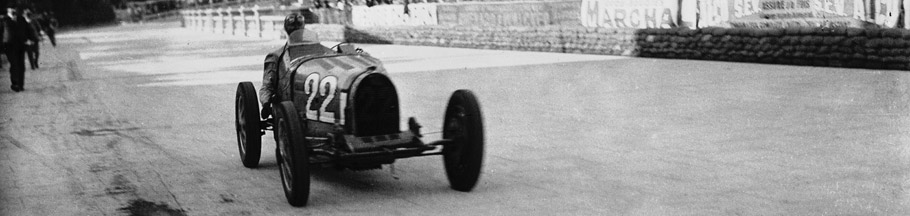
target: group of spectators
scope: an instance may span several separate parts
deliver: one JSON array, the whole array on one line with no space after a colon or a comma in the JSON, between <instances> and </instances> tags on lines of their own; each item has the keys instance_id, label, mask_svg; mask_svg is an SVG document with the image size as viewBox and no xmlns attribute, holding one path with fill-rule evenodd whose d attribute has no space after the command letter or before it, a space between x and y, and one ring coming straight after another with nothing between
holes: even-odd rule
<instances>
[{"instance_id":1,"label":"group of spectators","mask_svg":"<svg viewBox=\"0 0 910 216\"><path fill-rule=\"evenodd\" d=\"M314 0L313 3L315 8L336 8L340 9L346 6L357 5L364 5L372 7L372 6L386 4L400 4L404 3L408 1L426 1L424 0Z\"/></svg>"},{"instance_id":2,"label":"group of spectators","mask_svg":"<svg viewBox=\"0 0 910 216\"><path fill-rule=\"evenodd\" d=\"M152 15L156 15L159 13L170 12L178 10L183 6L175 1L159 1L157 2L142 2L134 4L130 4L126 6L126 12L130 20L134 22L138 22L143 20L147 16Z\"/></svg>"},{"instance_id":3,"label":"group of spectators","mask_svg":"<svg viewBox=\"0 0 910 216\"><path fill-rule=\"evenodd\" d=\"M342 8L346 6L357 5L364 5L370 7L378 5L382 5L401 4L406 5L412 3L432 3L455 2L462 2L469 1L473 2L492 1L509 1L507 0L313 0L314 7L319 8Z\"/></svg>"},{"instance_id":4,"label":"group of spectators","mask_svg":"<svg viewBox=\"0 0 910 216\"><path fill-rule=\"evenodd\" d=\"M143 20L146 16L157 15L160 13L173 12L182 8L185 6L182 1L172 0L157 0L153 1L133 2L125 2L120 5L115 6L115 8L120 10L124 10L130 21L134 22L138 22Z\"/></svg>"},{"instance_id":5,"label":"group of spectators","mask_svg":"<svg viewBox=\"0 0 910 216\"><path fill-rule=\"evenodd\" d=\"M45 12L41 13L34 13L29 9L24 9L13 7L9 7L6 14L0 18L0 44L0 48L9 62L9 68L11 83L11 89L16 92L24 90L24 85L25 57L27 56L32 70L39 69L39 45L42 40L42 33L47 36L53 46L56 47L55 32L57 26L57 22L52 13Z\"/></svg>"}]
</instances>

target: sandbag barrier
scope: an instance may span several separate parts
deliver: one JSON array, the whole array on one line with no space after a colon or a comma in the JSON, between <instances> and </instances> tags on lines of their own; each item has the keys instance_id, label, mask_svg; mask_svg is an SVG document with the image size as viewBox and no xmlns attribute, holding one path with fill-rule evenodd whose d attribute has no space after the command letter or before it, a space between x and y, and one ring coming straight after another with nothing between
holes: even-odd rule
<instances>
[{"instance_id":1,"label":"sandbag barrier","mask_svg":"<svg viewBox=\"0 0 910 216\"><path fill-rule=\"evenodd\" d=\"M322 27L331 32L321 33L322 35L331 34L340 40L359 43L382 43L470 48L614 55L682 59L713 60L798 65L906 70L910 69L910 30L897 29L827 28L748 29L742 28L664 29L614 29L556 26L528 27L431 26L368 28L353 28L348 26Z\"/></svg>"},{"instance_id":2,"label":"sandbag barrier","mask_svg":"<svg viewBox=\"0 0 910 216\"><path fill-rule=\"evenodd\" d=\"M901 29L855 28L797 28L775 29L704 28L695 30L691 29L644 29L636 31L636 40L639 47L639 56L646 57L673 58L765 63L799 65L841 67L906 70L910 69L910 31Z\"/></svg>"}]
</instances>

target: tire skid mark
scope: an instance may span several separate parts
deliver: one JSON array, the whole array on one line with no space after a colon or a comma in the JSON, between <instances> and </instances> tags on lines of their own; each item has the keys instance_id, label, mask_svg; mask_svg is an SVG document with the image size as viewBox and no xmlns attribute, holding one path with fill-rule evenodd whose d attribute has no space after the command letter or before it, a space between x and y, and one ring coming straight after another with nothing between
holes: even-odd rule
<instances>
[{"instance_id":1,"label":"tire skid mark","mask_svg":"<svg viewBox=\"0 0 910 216\"><path fill-rule=\"evenodd\" d=\"M103 192L94 194L95 197L108 197L130 203L118 210L135 215L185 215L181 203L157 170L153 167L148 167L143 163L131 159L142 159L143 155L154 154L165 156L169 161L184 161L182 158L168 151L144 134L143 129L134 125L128 121L118 120L92 119L88 121L91 129L82 129L70 132L70 134L77 135L83 143L97 143L84 146L82 150L98 153L88 164L87 168L90 173L106 183L102 188L95 188ZM149 197L167 198L168 202L176 204L176 208L172 208L162 203L153 203ZM110 205L102 203L97 203L103 205Z\"/></svg>"},{"instance_id":2,"label":"tire skid mark","mask_svg":"<svg viewBox=\"0 0 910 216\"><path fill-rule=\"evenodd\" d=\"M5 133L0 133L0 139L5 140L9 143L18 148L37 158L38 161L44 166L56 171L62 171L69 175L73 175L73 170L65 165L65 163L58 160L50 160L50 158L43 154L38 153L38 152L31 148L22 144L21 142Z\"/></svg>"},{"instance_id":3,"label":"tire skid mark","mask_svg":"<svg viewBox=\"0 0 910 216\"><path fill-rule=\"evenodd\" d=\"M114 175L109 187L105 189L106 194L109 195L130 194L135 196L137 190L135 185L122 174Z\"/></svg>"},{"instance_id":4,"label":"tire skid mark","mask_svg":"<svg viewBox=\"0 0 910 216\"><path fill-rule=\"evenodd\" d=\"M171 187L165 182L160 173L161 172L154 171L158 178L158 181L165 187L166 191L174 201L177 205L177 207L183 211L182 209L183 209L182 205L177 198L175 194L171 191Z\"/></svg>"},{"instance_id":5,"label":"tire skid mark","mask_svg":"<svg viewBox=\"0 0 910 216\"><path fill-rule=\"evenodd\" d=\"M223 203L232 203L236 201L235 198L238 197L234 194L220 194L220 199L222 199L218 202Z\"/></svg>"},{"instance_id":6,"label":"tire skid mark","mask_svg":"<svg viewBox=\"0 0 910 216\"><path fill-rule=\"evenodd\" d=\"M92 130L84 129L77 131L71 133L74 134L82 136L98 136L117 135L121 135L120 132L123 131L129 131L138 130L141 128L135 127L130 127L126 128L116 129L108 128L96 129Z\"/></svg>"},{"instance_id":7,"label":"tire skid mark","mask_svg":"<svg viewBox=\"0 0 910 216\"><path fill-rule=\"evenodd\" d=\"M111 128L89 129L83 129L71 132L71 134L87 137L97 137L114 136L122 139L126 139L158 151L168 157L180 161L178 156L173 154L157 144L147 136L129 132L140 131L144 128L134 127L125 127L121 128ZM108 149L113 149L118 144L119 140L116 141L112 140L105 145ZM106 122L106 124L115 124L110 122Z\"/></svg>"},{"instance_id":8,"label":"tire skid mark","mask_svg":"<svg viewBox=\"0 0 910 216\"><path fill-rule=\"evenodd\" d=\"M70 81L76 81L84 79L81 73L78 68L78 64L74 61L67 61L65 66L66 68L67 80Z\"/></svg>"},{"instance_id":9,"label":"tire skid mark","mask_svg":"<svg viewBox=\"0 0 910 216\"><path fill-rule=\"evenodd\" d=\"M23 145L21 142L5 133L0 133L0 138L1 138L16 147L30 154L40 156L37 152L32 149L28 147Z\"/></svg>"},{"instance_id":10,"label":"tire skid mark","mask_svg":"<svg viewBox=\"0 0 910 216\"><path fill-rule=\"evenodd\" d=\"M148 195L154 196L155 192L161 192L149 187L149 182L156 182L164 183L157 171L143 167L141 163L128 160L132 155L142 151L129 143L133 141L128 136L116 130L102 129L98 130L84 130L86 131L103 132L99 135L91 133L80 135L89 139L100 141L104 145L93 145L85 150L100 149L99 153L88 168L90 173L106 183L99 188L93 188L102 191L93 195L95 197L109 197L115 200L129 202L116 210L134 215L185 215L183 208L173 209L164 204L156 204L149 201L144 197ZM173 201L179 203L166 184L165 191ZM140 130L133 127L127 127L127 131ZM140 174L150 170L154 175ZM109 205L112 203L97 203L101 205ZM114 122L104 122L109 125Z\"/></svg>"}]
</instances>

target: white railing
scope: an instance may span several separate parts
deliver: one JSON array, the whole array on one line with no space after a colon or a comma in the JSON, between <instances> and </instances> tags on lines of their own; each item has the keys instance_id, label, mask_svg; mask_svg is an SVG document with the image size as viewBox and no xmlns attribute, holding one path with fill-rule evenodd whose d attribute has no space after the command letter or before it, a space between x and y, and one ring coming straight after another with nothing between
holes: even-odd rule
<instances>
[{"instance_id":1,"label":"white railing","mask_svg":"<svg viewBox=\"0 0 910 216\"><path fill-rule=\"evenodd\" d=\"M261 8L257 6L249 8L241 6L236 8L229 8L185 10L181 11L183 26L189 28L207 32L245 36L267 38L282 38L283 21L284 17L271 15L261 15L260 12L266 10L275 10L272 8Z\"/></svg>"}]
</instances>

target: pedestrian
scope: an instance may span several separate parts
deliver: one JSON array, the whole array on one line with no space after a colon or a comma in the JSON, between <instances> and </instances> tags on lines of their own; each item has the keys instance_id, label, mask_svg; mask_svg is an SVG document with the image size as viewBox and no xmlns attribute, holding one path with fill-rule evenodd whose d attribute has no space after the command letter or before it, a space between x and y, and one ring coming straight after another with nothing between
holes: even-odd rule
<instances>
[{"instance_id":1,"label":"pedestrian","mask_svg":"<svg viewBox=\"0 0 910 216\"><path fill-rule=\"evenodd\" d=\"M30 45L26 46L26 56L27 56L32 70L35 70L39 68L39 64L38 64L40 52L39 54L39 41L42 39L40 35L41 27L39 23L34 15L30 10L26 9L23 13L23 16L32 29L33 33L32 34L36 36L37 40L36 42Z\"/></svg>"},{"instance_id":2,"label":"pedestrian","mask_svg":"<svg viewBox=\"0 0 910 216\"><path fill-rule=\"evenodd\" d=\"M52 13L47 12L43 12L43 16L38 20L42 30L48 38L54 48L55 46L56 48L55 31L58 25L58 21L57 20Z\"/></svg>"},{"instance_id":3,"label":"pedestrian","mask_svg":"<svg viewBox=\"0 0 910 216\"><path fill-rule=\"evenodd\" d=\"M3 64L5 64L9 60L4 57L3 57L5 52L2 46L2 43L0 43L0 69L3 69ZM2 20L3 20L7 17L5 16L7 15L3 14L1 15L0 16L0 29L2 29ZM2 34L0 34L0 40L2 40ZM2 32L1 30L0 32Z\"/></svg>"},{"instance_id":4,"label":"pedestrian","mask_svg":"<svg viewBox=\"0 0 910 216\"><path fill-rule=\"evenodd\" d=\"M17 8L13 7L7 7L7 17L3 18L0 22L2 34L2 47L10 63L10 69L11 89L16 92L24 91L25 47L33 43L37 43L37 36L33 34L34 31L22 16Z\"/></svg>"},{"instance_id":5,"label":"pedestrian","mask_svg":"<svg viewBox=\"0 0 910 216\"><path fill-rule=\"evenodd\" d=\"M404 0L403 3L404 9L403 7L404 12L402 13L409 15L410 15L410 11L409 7L410 1L408 0Z\"/></svg>"},{"instance_id":6,"label":"pedestrian","mask_svg":"<svg viewBox=\"0 0 910 216\"><path fill-rule=\"evenodd\" d=\"M127 13L129 17L131 22L136 22L136 12L133 6L127 6Z\"/></svg>"}]
</instances>

